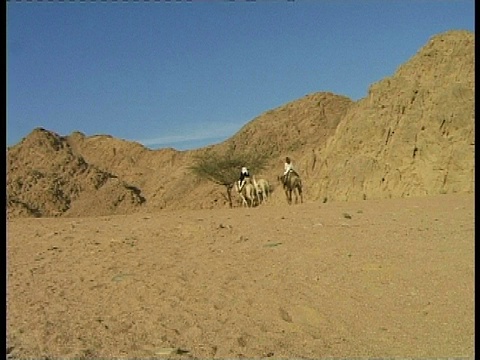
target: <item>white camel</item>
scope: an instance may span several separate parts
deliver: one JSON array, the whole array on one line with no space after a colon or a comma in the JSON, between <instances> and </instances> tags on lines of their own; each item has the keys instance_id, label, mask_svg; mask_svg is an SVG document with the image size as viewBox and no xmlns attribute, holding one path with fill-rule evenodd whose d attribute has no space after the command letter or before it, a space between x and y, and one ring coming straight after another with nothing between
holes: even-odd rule
<instances>
[{"instance_id":1,"label":"white camel","mask_svg":"<svg viewBox=\"0 0 480 360\"><path fill-rule=\"evenodd\" d=\"M242 205L246 207L251 207L255 205L256 196L256 192L255 187L251 182L249 178L245 178L245 183L241 189L240 190L239 185L237 181L235 181L235 188L242 200Z\"/></svg>"},{"instance_id":2,"label":"white camel","mask_svg":"<svg viewBox=\"0 0 480 360\"><path fill-rule=\"evenodd\" d=\"M266 179L261 178L257 180L253 176L253 182L255 187L258 200L259 204L267 202L268 199L271 191L270 184Z\"/></svg>"}]
</instances>

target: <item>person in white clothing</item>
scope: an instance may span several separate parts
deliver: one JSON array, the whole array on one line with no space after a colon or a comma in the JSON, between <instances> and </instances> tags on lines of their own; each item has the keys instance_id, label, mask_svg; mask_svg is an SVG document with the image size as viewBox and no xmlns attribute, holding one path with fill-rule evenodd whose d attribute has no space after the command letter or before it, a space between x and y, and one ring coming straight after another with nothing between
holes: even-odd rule
<instances>
[{"instance_id":1,"label":"person in white clothing","mask_svg":"<svg viewBox=\"0 0 480 360\"><path fill-rule=\"evenodd\" d=\"M297 172L294 170L293 165L291 159L287 156L285 160L284 169L284 173L282 177L283 184L287 184L286 183L291 172L292 172L296 175L299 176Z\"/></svg>"}]
</instances>

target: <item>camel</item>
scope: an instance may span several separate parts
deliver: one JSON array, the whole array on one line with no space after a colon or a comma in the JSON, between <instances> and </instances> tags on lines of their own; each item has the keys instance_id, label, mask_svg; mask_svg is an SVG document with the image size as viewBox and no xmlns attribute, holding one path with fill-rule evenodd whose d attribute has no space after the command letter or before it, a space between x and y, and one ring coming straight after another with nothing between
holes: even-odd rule
<instances>
[{"instance_id":1,"label":"camel","mask_svg":"<svg viewBox=\"0 0 480 360\"><path fill-rule=\"evenodd\" d=\"M282 182L285 192L287 199L288 204L292 204L292 191L295 196L295 203L298 203L299 196L302 204L303 203L302 184L300 176L294 172L292 172L287 175L286 181L283 181L283 176L278 176L278 180Z\"/></svg>"},{"instance_id":2,"label":"camel","mask_svg":"<svg viewBox=\"0 0 480 360\"><path fill-rule=\"evenodd\" d=\"M257 180L253 176L253 181L256 191L258 200L258 204L265 203L270 195L271 189L268 180L261 178Z\"/></svg>"},{"instance_id":3,"label":"camel","mask_svg":"<svg viewBox=\"0 0 480 360\"><path fill-rule=\"evenodd\" d=\"M235 181L235 188L237 192L240 196L242 200L242 205L246 207L251 207L255 205L256 195L256 191L254 186L249 178L245 178L245 183L243 186L241 190L240 191L239 185L237 181Z\"/></svg>"}]
</instances>

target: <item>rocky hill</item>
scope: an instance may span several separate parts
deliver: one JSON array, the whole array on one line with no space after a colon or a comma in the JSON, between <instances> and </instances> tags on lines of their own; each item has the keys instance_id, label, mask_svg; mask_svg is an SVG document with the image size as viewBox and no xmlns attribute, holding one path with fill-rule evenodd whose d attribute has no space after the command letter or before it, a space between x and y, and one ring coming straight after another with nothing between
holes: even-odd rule
<instances>
[{"instance_id":1,"label":"rocky hill","mask_svg":"<svg viewBox=\"0 0 480 360\"><path fill-rule=\"evenodd\" d=\"M19 144L8 151L7 196L7 206L8 216L59 216L68 213L82 215L86 209L93 209L99 213L125 212L142 205L145 201L139 189L126 183L107 170L99 168L86 162L80 154L74 152L69 144L68 139L42 129L36 129Z\"/></svg>"},{"instance_id":2,"label":"rocky hill","mask_svg":"<svg viewBox=\"0 0 480 360\"><path fill-rule=\"evenodd\" d=\"M474 34L466 31L451 31L434 37L414 56L391 76L371 86L367 97L355 102L344 96L323 92L312 94L262 114L248 123L232 137L222 143L191 151L178 151L171 149L150 150L139 144L103 135L87 137L78 131L64 137L46 129L36 129L19 143L7 150L7 213L9 217L28 216L92 216L186 208L195 209L228 207L224 188L207 181L196 178L189 169L197 156L208 151L223 152L233 148L237 151L253 150L268 155L269 163L261 175L276 185L276 177L282 172L284 156L291 156L304 181L306 201L323 201L402 197L474 191ZM285 204L284 194L277 185L270 204Z\"/></svg>"},{"instance_id":3,"label":"rocky hill","mask_svg":"<svg viewBox=\"0 0 480 360\"><path fill-rule=\"evenodd\" d=\"M474 152L475 148L474 131L475 118L474 107L474 37L472 33L458 31L439 35L433 38L409 61L400 67L394 75L371 86L368 96L351 107L328 142L319 165L311 175L316 179L312 184L313 197L337 200L347 200L371 198L390 198L474 191Z\"/></svg>"}]
</instances>

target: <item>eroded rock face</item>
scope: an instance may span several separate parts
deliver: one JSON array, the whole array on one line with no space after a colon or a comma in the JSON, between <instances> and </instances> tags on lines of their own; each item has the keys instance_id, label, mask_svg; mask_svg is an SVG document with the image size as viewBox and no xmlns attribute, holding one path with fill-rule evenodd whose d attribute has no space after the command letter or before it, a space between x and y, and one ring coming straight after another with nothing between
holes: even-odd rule
<instances>
[{"instance_id":1,"label":"eroded rock face","mask_svg":"<svg viewBox=\"0 0 480 360\"><path fill-rule=\"evenodd\" d=\"M323 155L323 160L318 169L318 181L314 183L316 197L334 200L347 200L367 198L381 198L414 196L458 192L474 192L474 35L468 32L450 32L433 37L410 61L400 67L394 75L371 86L368 97L360 101L350 109L337 127L335 135L331 137Z\"/></svg>"},{"instance_id":2,"label":"eroded rock face","mask_svg":"<svg viewBox=\"0 0 480 360\"><path fill-rule=\"evenodd\" d=\"M65 215L78 216L91 216L124 213L129 213L145 201L139 190L121 181L113 174L87 163L83 157L73 152L67 140L57 134L40 128L35 130L18 145L8 150L7 196L8 217L24 216L41 217L52 217Z\"/></svg>"},{"instance_id":3,"label":"eroded rock face","mask_svg":"<svg viewBox=\"0 0 480 360\"><path fill-rule=\"evenodd\" d=\"M372 85L366 98L354 102L346 97L326 92L314 93L264 113L254 119L223 143L191 151L177 151L173 149L150 150L137 143L114 138L107 135L86 136L77 131L66 137L44 129L36 129L19 143L7 150L7 212L9 217L28 216L92 216L172 209L198 209L228 207L224 189L215 184L197 179L189 170L197 155L209 149L221 152L234 147L237 151L255 150L267 155L270 161L261 175L275 185L270 204L284 204L286 199L275 178L283 171L284 156L290 156L302 177L306 201L352 200L378 198L391 198L474 191L474 34L466 31L451 31L434 37L392 76Z\"/></svg>"}]
</instances>

